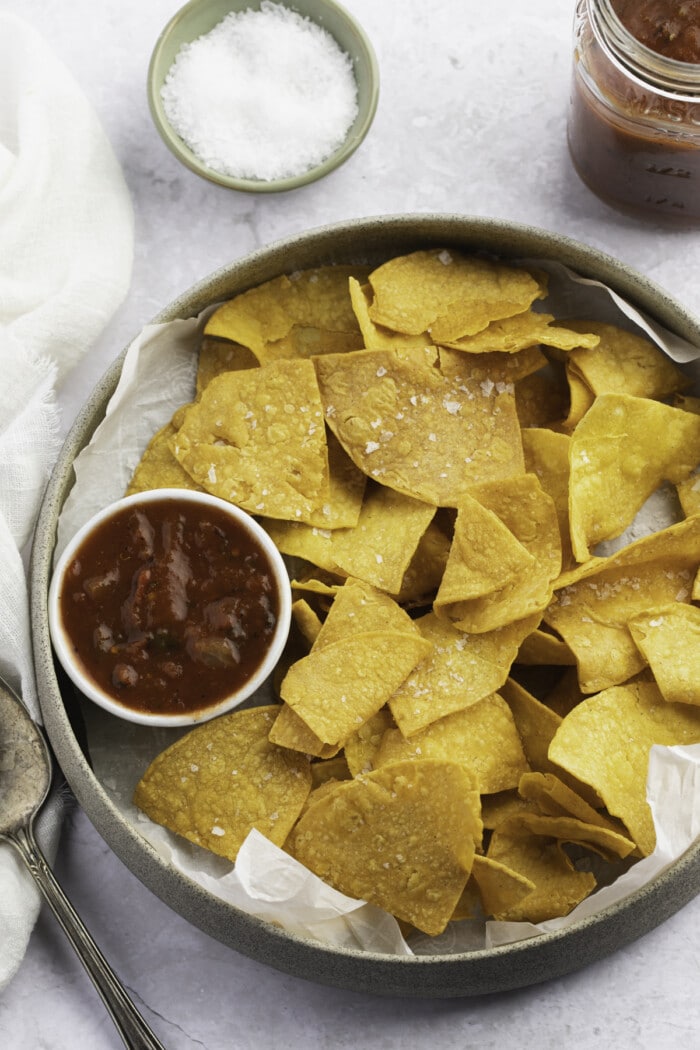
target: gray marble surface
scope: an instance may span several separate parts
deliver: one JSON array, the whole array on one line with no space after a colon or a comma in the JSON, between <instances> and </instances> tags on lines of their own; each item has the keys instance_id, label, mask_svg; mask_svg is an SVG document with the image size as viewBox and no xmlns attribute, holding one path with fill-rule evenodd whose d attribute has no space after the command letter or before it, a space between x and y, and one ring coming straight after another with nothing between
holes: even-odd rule
<instances>
[{"instance_id":1,"label":"gray marble surface","mask_svg":"<svg viewBox=\"0 0 700 1050\"><path fill-rule=\"evenodd\" d=\"M569 162L565 141L573 0L491 0L487 5L471 0L346 0L346 6L358 15L376 48L383 80L377 119L364 145L344 167L323 181L289 195L253 197L221 189L180 168L154 132L146 106L145 79L149 55L161 28L179 6L177 0L3 0L3 5L36 26L68 66L96 108L123 167L136 213L136 251L131 292L97 345L92 348L62 394L65 428L104 370L133 334L178 293L223 264L289 234L349 217L416 212L454 212L516 220L566 234L626 261L700 313L700 233L663 229L616 214L580 184ZM203 935L150 894L114 856L80 810L73 811L63 834L56 870L73 901L169 1050L277 1047L344 1048L503 1048L616 1047L642 1050L695 1045L700 1037L700 1005L697 994L700 899L656 930L596 965L555 982L500 996L461 1001L395 1001L315 986L250 961ZM11 1050L109 1050L121 1045L109 1018L50 915L42 914L20 971L0 1000L0 1045Z\"/></svg>"}]
</instances>

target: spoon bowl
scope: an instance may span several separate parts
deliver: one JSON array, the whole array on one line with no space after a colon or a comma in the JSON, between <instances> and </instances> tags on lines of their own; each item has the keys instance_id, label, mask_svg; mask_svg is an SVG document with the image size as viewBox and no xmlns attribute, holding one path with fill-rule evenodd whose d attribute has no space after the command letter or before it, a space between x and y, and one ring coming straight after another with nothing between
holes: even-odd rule
<instances>
[{"instance_id":1,"label":"spoon bowl","mask_svg":"<svg viewBox=\"0 0 700 1050\"><path fill-rule=\"evenodd\" d=\"M47 743L23 705L4 683L0 684L0 837L7 838L20 833L31 824L36 814L45 801L51 784L53 764Z\"/></svg>"},{"instance_id":2,"label":"spoon bowl","mask_svg":"<svg viewBox=\"0 0 700 1050\"><path fill-rule=\"evenodd\" d=\"M35 838L34 822L49 793L54 771L52 756L45 738L23 703L6 682L0 679L0 840L9 843L19 854L72 945L111 1015L127 1050L164 1050L162 1045L135 1007L55 878Z\"/></svg>"}]
</instances>

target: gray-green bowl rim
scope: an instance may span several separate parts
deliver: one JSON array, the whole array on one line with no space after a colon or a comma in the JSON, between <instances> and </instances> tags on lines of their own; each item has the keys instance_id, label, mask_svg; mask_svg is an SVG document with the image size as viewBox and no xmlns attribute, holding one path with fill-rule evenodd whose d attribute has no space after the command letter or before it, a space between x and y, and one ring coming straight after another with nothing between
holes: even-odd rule
<instances>
[{"instance_id":1,"label":"gray-green bowl rim","mask_svg":"<svg viewBox=\"0 0 700 1050\"><path fill-rule=\"evenodd\" d=\"M93 773L68 720L54 665L47 625L46 599L57 520L66 495L73 482L72 462L98 423L120 376L125 349L110 366L70 429L48 485L37 525L31 567L31 603L35 664L43 719L58 761L81 806L112 850L147 887L187 920L227 946L279 970L321 984L389 997L436 998L468 997L509 991L562 976L603 958L658 926L700 893L700 842L695 844L665 872L629 898L565 930L545 934L511 945L446 956L394 957L349 949L337 950L278 929L220 901L168 866L122 817ZM598 278L672 331L700 346L700 321L657 285L605 253L564 236L534 227L489 218L427 214L378 216L326 225L276 242L210 274L158 314L153 323L191 316L209 303L283 272L310 266L368 258L373 263L403 251L432 246L459 247L496 254L506 258L538 257L556 259L585 276Z\"/></svg>"},{"instance_id":2,"label":"gray-green bowl rim","mask_svg":"<svg viewBox=\"0 0 700 1050\"><path fill-rule=\"evenodd\" d=\"M319 0L347 25L348 29L354 34L367 66L368 74L367 90L368 102L362 118L351 130L343 144L320 164L296 176L273 180L260 180L240 178L217 172L201 162L171 127L157 99L158 86L155 82L155 74L161 52L170 33L190 10L200 4L201 0L189 0L186 4L175 13L162 30L154 46L149 62L147 74L147 94L149 109L154 125L163 142L173 155L192 172L222 187L249 193L278 193L291 191L310 184L338 169L356 152L367 136L375 117L380 93L380 72L374 47L363 27L351 13L337 0ZM290 0L289 6L294 7L294 0Z\"/></svg>"}]
</instances>

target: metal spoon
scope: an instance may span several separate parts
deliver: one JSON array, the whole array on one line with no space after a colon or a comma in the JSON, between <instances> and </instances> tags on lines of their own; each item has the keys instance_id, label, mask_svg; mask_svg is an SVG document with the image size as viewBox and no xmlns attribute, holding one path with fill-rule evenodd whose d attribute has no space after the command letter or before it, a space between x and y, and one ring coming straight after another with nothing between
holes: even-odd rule
<instances>
[{"instance_id":1,"label":"metal spoon","mask_svg":"<svg viewBox=\"0 0 700 1050\"><path fill-rule=\"evenodd\" d=\"M34 837L34 820L47 797L53 774L53 763L47 742L20 699L0 678L0 839L12 844L22 858L93 982L113 1020L128 1050L165 1050L134 1005L56 880Z\"/></svg>"}]
</instances>

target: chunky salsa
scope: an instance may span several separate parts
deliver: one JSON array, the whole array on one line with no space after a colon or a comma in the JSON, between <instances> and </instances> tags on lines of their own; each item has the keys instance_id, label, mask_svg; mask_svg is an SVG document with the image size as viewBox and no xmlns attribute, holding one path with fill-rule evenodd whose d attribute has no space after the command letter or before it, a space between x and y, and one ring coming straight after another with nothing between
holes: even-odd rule
<instances>
[{"instance_id":1,"label":"chunky salsa","mask_svg":"<svg viewBox=\"0 0 700 1050\"><path fill-rule=\"evenodd\" d=\"M594 192L614 205L634 213L687 224L700 221L700 94L697 101L683 94L685 81L680 77L678 93L661 90L637 76L628 75L622 63L614 62L589 29L582 36L575 68L568 127L570 153L580 176ZM671 3L666 0L610 0L620 20L635 39L665 57L658 62L671 58L679 62L679 68L692 80L695 64L700 62L700 0Z\"/></svg>"},{"instance_id":2,"label":"chunky salsa","mask_svg":"<svg viewBox=\"0 0 700 1050\"><path fill-rule=\"evenodd\" d=\"M275 630L280 604L279 588L267 554L250 532L221 509L169 498L123 508L85 539L65 572L60 601L63 626L87 674L104 692L131 709L166 715L193 714L214 706L243 686L261 665Z\"/></svg>"},{"instance_id":3,"label":"chunky salsa","mask_svg":"<svg viewBox=\"0 0 700 1050\"><path fill-rule=\"evenodd\" d=\"M612 0L613 9L629 33L650 49L668 58L689 63L700 63L700 0L677 0L673 2L666 0Z\"/></svg>"}]
</instances>

